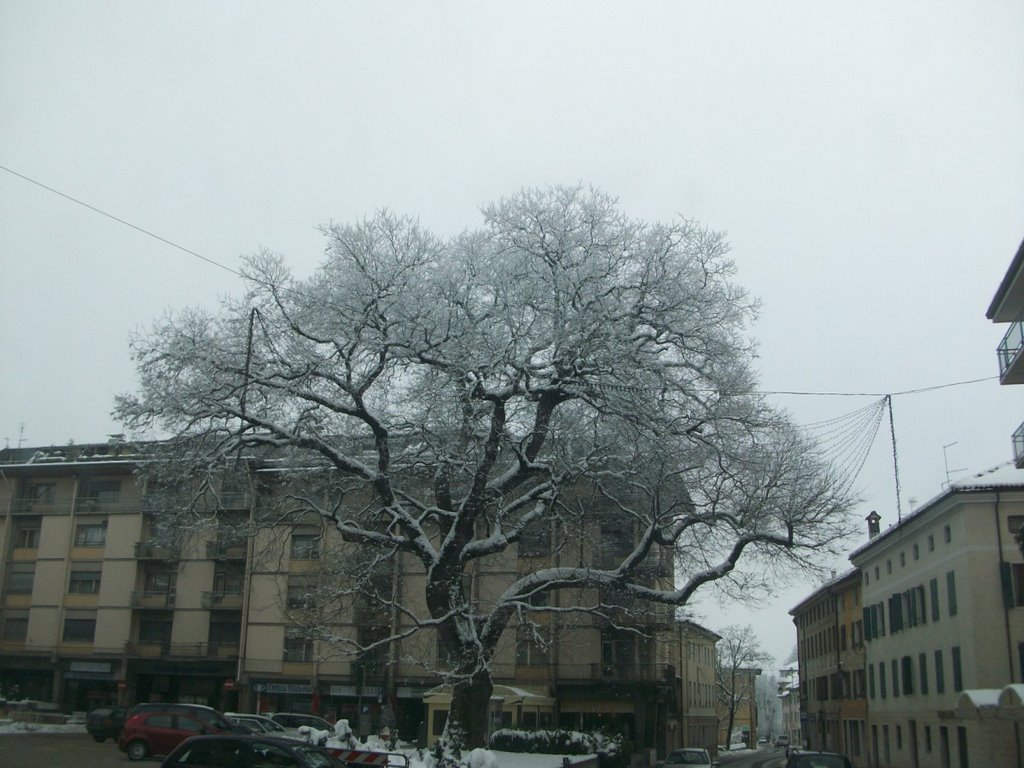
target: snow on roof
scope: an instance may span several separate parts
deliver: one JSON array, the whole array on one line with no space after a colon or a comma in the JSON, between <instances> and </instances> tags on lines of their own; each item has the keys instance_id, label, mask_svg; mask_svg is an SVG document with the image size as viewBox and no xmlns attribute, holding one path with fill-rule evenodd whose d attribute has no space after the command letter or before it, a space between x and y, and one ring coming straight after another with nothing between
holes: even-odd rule
<instances>
[{"instance_id":1,"label":"snow on roof","mask_svg":"<svg viewBox=\"0 0 1024 768\"><path fill-rule=\"evenodd\" d=\"M957 707L958 710L965 710L998 707L1001 691L1001 689L969 689L962 692L958 698Z\"/></svg>"},{"instance_id":2,"label":"snow on roof","mask_svg":"<svg viewBox=\"0 0 1024 768\"><path fill-rule=\"evenodd\" d=\"M999 706L1018 707L1024 706L1024 684L1012 684L1003 688L999 697Z\"/></svg>"}]
</instances>

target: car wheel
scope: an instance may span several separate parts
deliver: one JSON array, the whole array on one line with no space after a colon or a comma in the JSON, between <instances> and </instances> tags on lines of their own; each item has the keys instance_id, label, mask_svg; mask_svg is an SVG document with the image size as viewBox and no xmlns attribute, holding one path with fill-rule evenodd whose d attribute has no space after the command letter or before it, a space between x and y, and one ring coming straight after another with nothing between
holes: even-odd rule
<instances>
[{"instance_id":1,"label":"car wheel","mask_svg":"<svg viewBox=\"0 0 1024 768\"><path fill-rule=\"evenodd\" d=\"M145 742L140 740L136 740L129 743L126 751L128 756L132 760L142 760L148 755L148 748Z\"/></svg>"},{"instance_id":2,"label":"car wheel","mask_svg":"<svg viewBox=\"0 0 1024 768\"><path fill-rule=\"evenodd\" d=\"M105 740L105 736L98 734L93 734L92 737L96 742L101 743Z\"/></svg>"}]
</instances>

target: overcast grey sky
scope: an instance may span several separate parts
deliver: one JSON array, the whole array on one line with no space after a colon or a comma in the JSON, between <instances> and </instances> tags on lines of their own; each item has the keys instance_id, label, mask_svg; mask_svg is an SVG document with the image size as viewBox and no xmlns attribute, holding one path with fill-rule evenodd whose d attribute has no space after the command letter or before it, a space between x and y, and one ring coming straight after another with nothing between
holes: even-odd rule
<instances>
[{"instance_id":1,"label":"overcast grey sky","mask_svg":"<svg viewBox=\"0 0 1024 768\"><path fill-rule=\"evenodd\" d=\"M0 164L229 266L262 246L283 254L300 274L309 274L323 253L318 224L356 219L384 206L417 216L441 235L479 225L479 205L525 186L583 182L619 196L624 212L650 221L682 215L727 232L741 283L764 302L755 334L764 390L890 393L994 376L1001 328L985 321L984 312L1024 234L1024 3L1017 0L862 2L448 2L212 3L0 1ZM127 335L171 307L208 306L240 285L231 274L0 170L0 443L34 445L101 440L122 429L109 418L113 396L134 387ZM893 398L904 510L941 492L948 468L979 470L1011 458L1010 435L1024 417L1023 391L990 381ZM812 588L801 584L753 613L702 603L700 616L710 627L751 622L781 663L796 639L785 612ZM881 434L858 483L865 499L857 515L877 509L887 524L896 518L891 449ZM848 414L878 398L776 395L772 397L803 425Z\"/></svg>"}]
</instances>

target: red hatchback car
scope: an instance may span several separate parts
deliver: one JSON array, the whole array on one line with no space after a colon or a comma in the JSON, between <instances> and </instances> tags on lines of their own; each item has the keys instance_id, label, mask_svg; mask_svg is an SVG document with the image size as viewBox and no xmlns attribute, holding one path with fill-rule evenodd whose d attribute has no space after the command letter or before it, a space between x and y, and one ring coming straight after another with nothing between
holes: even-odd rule
<instances>
[{"instance_id":1,"label":"red hatchback car","mask_svg":"<svg viewBox=\"0 0 1024 768\"><path fill-rule=\"evenodd\" d=\"M125 722L118 741L118 746L131 760L140 760L152 755L166 755L173 751L180 743L189 737L209 733L214 734L224 732L215 726L201 721L189 714L181 712L158 712L142 712L132 716Z\"/></svg>"}]
</instances>

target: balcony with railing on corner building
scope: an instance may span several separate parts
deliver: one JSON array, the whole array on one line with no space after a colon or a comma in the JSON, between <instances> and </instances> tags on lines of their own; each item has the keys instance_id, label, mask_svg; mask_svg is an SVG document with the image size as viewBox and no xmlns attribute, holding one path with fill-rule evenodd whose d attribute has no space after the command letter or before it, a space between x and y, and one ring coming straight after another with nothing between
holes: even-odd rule
<instances>
[{"instance_id":1,"label":"balcony with railing on corner building","mask_svg":"<svg viewBox=\"0 0 1024 768\"><path fill-rule=\"evenodd\" d=\"M208 559L219 560L246 560L247 541L243 538L227 538L219 537L215 540L206 543L206 555Z\"/></svg>"},{"instance_id":2,"label":"balcony with railing on corner building","mask_svg":"<svg viewBox=\"0 0 1024 768\"><path fill-rule=\"evenodd\" d=\"M1024 347L1024 312L1022 312L1010 325L997 349L1000 371L1000 379L1002 384L1017 384L1024 383L1024 356L1021 352Z\"/></svg>"},{"instance_id":3,"label":"balcony with railing on corner building","mask_svg":"<svg viewBox=\"0 0 1024 768\"><path fill-rule=\"evenodd\" d=\"M11 502L10 510L12 515L37 515L41 514L54 515L65 515L70 514L72 505L70 499L59 500L53 499L19 498Z\"/></svg>"},{"instance_id":4,"label":"balcony with railing on corner building","mask_svg":"<svg viewBox=\"0 0 1024 768\"><path fill-rule=\"evenodd\" d=\"M127 642L124 647L124 654L131 657L148 658L162 658L183 660L194 659L238 659L239 643L216 643L206 642L184 643L173 643L166 640L136 640Z\"/></svg>"},{"instance_id":5,"label":"balcony with railing on corner building","mask_svg":"<svg viewBox=\"0 0 1024 768\"><path fill-rule=\"evenodd\" d=\"M242 591L240 589L236 590L204 591L202 594L202 608L209 610L239 610L242 606Z\"/></svg>"},{"instance_id":6,"label":"balcony with railing on corner building","mask_svg":"<svg viewBox=\"0 0 1024 768\"><path fill-rule=\"evenodd\" d=\"M1024 422L1015 431L1012 436L1012 443L1015 466L1019 469L1024 468Z\"/></svg>"},{"instance_id":7,"label":"balcony with railing on corner building","mask_svg":"<svg viewBox=\"0 0 1024 768\"><path fill-rule=\"evenodd\" d=\"M130 603L132 608L145 609L160 609L173 608L175 604L175 599L176 595L174 591L132 591L130 598Z\"/></svg>"}]
</instances>

